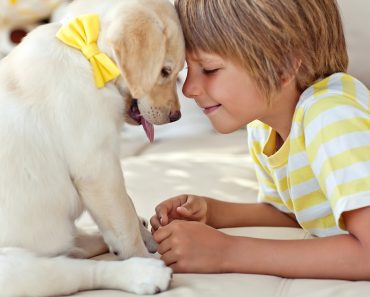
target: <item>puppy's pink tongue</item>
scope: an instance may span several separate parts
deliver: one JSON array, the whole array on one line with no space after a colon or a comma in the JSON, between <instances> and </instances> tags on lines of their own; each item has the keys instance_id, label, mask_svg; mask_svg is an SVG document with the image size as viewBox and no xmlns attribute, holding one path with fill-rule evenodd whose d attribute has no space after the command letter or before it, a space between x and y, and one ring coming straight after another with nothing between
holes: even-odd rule
<instances>
[{"instance_id":1,"label":"puppy's pink tongue","mask_svg":"<svg viewBox=\"0 0 370 297\"><path fill-rule=\"evenodd\" d=\"M141 117L141 125L142 125L145 132L148 138L151 143L154 141L154 129L153 124L152 124L149 122L143 117Z\"/></svg>"}]
</instances>

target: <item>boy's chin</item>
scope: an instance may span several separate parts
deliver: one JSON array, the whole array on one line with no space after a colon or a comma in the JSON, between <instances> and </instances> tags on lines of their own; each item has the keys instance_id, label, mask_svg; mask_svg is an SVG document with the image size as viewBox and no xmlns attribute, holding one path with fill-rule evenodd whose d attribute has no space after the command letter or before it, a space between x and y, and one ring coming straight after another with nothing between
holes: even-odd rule
<instances>
[{"instance_id":1,"label":"boy's chin","mask_svg":"<svg viewBox=\"0 0 370 297\"><path fill-rule=\"evenodd\" d=\"M243 127L229 125L223 124L225 123L217 125L217 123L212 123L213 127L216 131L217 132L221 134L227 134L232 133L241 129Z\"/></svg>"}]
</instances>

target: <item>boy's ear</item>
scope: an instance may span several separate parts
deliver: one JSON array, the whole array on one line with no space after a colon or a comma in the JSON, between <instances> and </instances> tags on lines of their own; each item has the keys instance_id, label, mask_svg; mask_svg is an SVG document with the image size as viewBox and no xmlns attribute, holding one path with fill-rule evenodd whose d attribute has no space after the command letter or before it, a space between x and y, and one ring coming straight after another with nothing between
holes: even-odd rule
<instances>
[{"instance_id":1,"label":"boy's ear","mask_svg":"<svg viewBox=\"0 0 370 297\"><path fill-rule=\"evenodd\" d=\"M281 75L281 85L283 86L287 85L293 80L297 77L297 73L298 73L302 63L302 60L300 59L295 58L294 61L294 72L292 73L286 72L288 71L283 71Z\"/></svg>"}]
</instances>

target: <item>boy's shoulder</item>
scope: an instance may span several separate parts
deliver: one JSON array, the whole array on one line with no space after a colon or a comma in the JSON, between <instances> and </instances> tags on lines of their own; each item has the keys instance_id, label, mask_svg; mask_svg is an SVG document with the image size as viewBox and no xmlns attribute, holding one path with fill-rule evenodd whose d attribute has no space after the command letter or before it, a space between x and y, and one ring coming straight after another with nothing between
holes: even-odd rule
<instances>
[{"instance_id":1,"label":"boy's shoulder","mask_svg":"<svg viewBox=\"0 0 370 297\"><path fill-rule=\"evenodd\" d=\"M303 92L297 106L297 113L303 115L308 121L310 117L316 117L317 115L330 110L344 108L348 106L370 113L370 93L366 86L358 80L350 75L345 73L336 73L328 77L317 82Z\"/></svg>"},{"instance_id":2,"label":"boy's shoulder","mask_svg":"<svg viewBox=\"0 0 370 297\"><path fill-rule=\"evenodd\" d=\"M359 81L350 75L342 73L338 73L316 83L303 93L297 106L294 117L292 130L294 135L299 136L304 134L307 145L320 133L321 141L325 138L330 138L340 134L340 135L361 129L368 129L366 123L370 117L369 101L370 97L369 90Z\"/></svg>"}]
</instances>

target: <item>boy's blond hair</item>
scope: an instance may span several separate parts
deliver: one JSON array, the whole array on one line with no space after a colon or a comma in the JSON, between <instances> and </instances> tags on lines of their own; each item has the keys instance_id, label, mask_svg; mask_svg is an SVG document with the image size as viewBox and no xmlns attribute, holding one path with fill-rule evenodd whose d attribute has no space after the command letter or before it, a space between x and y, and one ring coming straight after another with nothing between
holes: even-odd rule
<instances>
[{"instance_id":1,"label":"boy's blond hair","mask_svg":"<svg viewBox=\"0 0 370 297\"><path fill-rule=\"evenodd\" d=\"M348 64L348 58L340 14L335 0L187 0L174 0L184 32L187 49L195 52L199 50L214 53L241 64L256 81L264 94L269 98L272 93L280 89L282 74L291 75L296 73L299 62L301 62L297 75L297 89L302 91L319 79L330 75L336 72L345 72Z\"/></svg>"}]
</instances>

